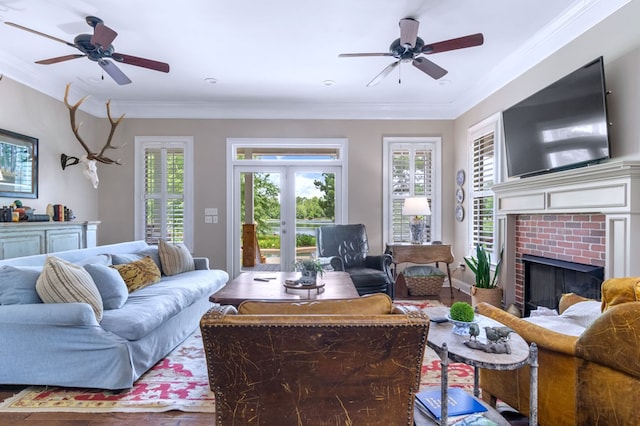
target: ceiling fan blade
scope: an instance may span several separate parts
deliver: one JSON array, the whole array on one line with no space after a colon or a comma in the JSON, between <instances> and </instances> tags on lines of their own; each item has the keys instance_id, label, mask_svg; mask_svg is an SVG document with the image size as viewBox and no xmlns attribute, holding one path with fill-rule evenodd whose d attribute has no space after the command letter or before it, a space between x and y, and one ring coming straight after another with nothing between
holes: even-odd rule
<instances>
[{"instance_id":1,"label":"ceiling fan blade","mask_svg":"<svg viewBox=\"0 0 640 426\"><path fill-rule=\"evenodd\" d=\"M449 72L436 64L429 60L423 57L419 57L414 59L412 63L415 67L419 69L436 80L441 78Z\"/></svg>"},{"instance_id":2,"label":"ceiling fan blade","mask_svg":"<svg viewBox=\"0 0 640 426\"><path fill-rule=\"evenodd\" d=\"M470 35L452 39L434 43L425 45L422 49L422 53L429 54L437 53L476 46L482 45L484 41L483 33L478 33Z\"/></svg>"},{"instance_id":3,"label":"ceiling fan blade","mask_svg":"<svg viewBox=\"0 0 640 426\"><path fill-rule=\"evenodd\" d=\"M131 83L131 81L113 62L103 59L102 59L97 62L103 70L119 85L123 85Z\"/></svg>"},{"instance_id":4,"label":"ceiling fan blade","mask_svg":"<svg viewBox=\"0 0 640 426\"><path fill-rule=\"evenodd\" d=\"M168 73L170 69L169 64L162 62L152 60L129 55L118 53L114 53L110 56L116 61L127 64L146 68L162 72Z\"/></svg>"},{"instance_id":5,"label":"ceiling fan blade","mask_svg":"<svg viewBox=\"0 0 640 426\"><path fill-rule=\"evenodd\" d=\"M408 46L412 48L415 47L418 31L419 25L419 21L411 18L404 18L399 21L400 31L400 38L402 46Z\"/></svg>"},{"instance_id":6,"label":"ceiling fan blade","mask_svg":"<svg viewBox=\"0 0 640 426\"><path fill-rule=\"evenodd\" d=\"M387 53L346 53L340 54L337 56L342 57L371 57L376 56L374 57L381 56L393 56L393 54L389 52L385 52Z\"/></svg>"},{"instance_id":7,"label":"ceiling fan blade","mask_svg":"<svg viewBox=\"0 0 640 426\"><path fill-rule=\"evenodd\" d=\"M90 43L101 48L105 49L109 48L116 37L117 37L118 33L105 25L101 21L95 25L94 32L91 38Z\"/></svg>"},{"instance_id":8,"label":"ceiling fan blade","mask_svg":"<svg viewBox=\"0 0 640 426\"><path fill-rule=\"evenodd\" d=\"M48 65L57 63L69 60L85 57L87 55L79 54L72 54L68 55L41 60L35 62L35 63L40 64Z\"/></svg>"},{"instance_id":9,"label":"ceiling fan blade","mask_svg":"<svg viewBox=\"0 0 640 426\"><path fill-rule=\"evenodd\" d=\"M16 28L21 29L28 32L45 37L58 42L63 43L71 47L75 47L76 46L72 43L56 37L46 34L36 30L34 30L12 22L5 22L5 24L12 26Z\"/></svg>"},{"instance_id":10,"label":"ceiling fan blade","mask_svg":"<svg viewBox=\"0 0 640 426\"><path fill-rule=\"evenodd\" d=\"M397 61L390 64L386 67L372 80L367 84L367 87L371 87L376 85L382 80L394 69L399 65L400 61Z\"/></svg>"}]
</instances>

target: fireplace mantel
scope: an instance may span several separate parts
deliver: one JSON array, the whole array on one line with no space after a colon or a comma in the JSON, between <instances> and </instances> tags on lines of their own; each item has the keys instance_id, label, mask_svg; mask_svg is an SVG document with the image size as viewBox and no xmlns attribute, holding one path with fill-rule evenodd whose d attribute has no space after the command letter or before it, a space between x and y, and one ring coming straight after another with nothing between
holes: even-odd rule
<instances>
[{"instance_id":1,"label":"fireplace mantel","mask_svg":"<svg viewBox=\"0 0 640 426\"><path fill-rule=\"evenodd\" d=\"M515 301L515 246L515 217L522 214L599 213L605 215L606 225L606 245L605 278L620 276L640 276L640 263L636 259L640 258L640 161L610 161L605 163L570 170L513 180L494 185L497 216L498 241L505 249L502 283L504 290L506 306Z\"/></svg>"}]
</instances>

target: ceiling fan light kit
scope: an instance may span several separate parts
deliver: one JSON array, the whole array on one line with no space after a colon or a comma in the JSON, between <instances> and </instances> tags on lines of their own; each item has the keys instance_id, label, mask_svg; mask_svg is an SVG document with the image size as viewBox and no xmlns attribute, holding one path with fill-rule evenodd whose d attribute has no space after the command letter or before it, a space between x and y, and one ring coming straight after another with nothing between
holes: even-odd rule
<instances>
[{"instance_id":1,"label":"ceiling fan light kit","mask_svg":"<svg viewBox=\"0 0 640 426\"><path fill-rule=\"evenodd\" d=\"M49 65L83 57L95 62L119 85L128 84L132 82L126 75L113 61L120 63L131 65L162 72L169 73L169 64L157 61L116 52L112 43L119 33L105 25L102 19L92 16L86 16L86 23L94 29L93 34L80 34L75 37L73 43L12 22L4 22L8 25L62 43L79 50L82 54L72 54L36 61L36 64Z\"/></svg>"},{"instance_id":2,"label":"ceiling fan light kit","mask_svg":"<svg viewBox=\"0 0 640 426\"><path fill-rule=\"evenodd\" d=\"M433 78L437 80L447 74L448 71L421 55L427 55L482 45L484 41L483 34L479 33L425 45L424 40L417 36L419 25L419 21L412 18L404 18L399 21L400 37L392 42L389 48L389 52L379 53L343 53L338 57L357 57L390 56L397 60L384 68L367 86L375 86L389 74L402 62L411 62L413 66Z\"/></svg>"}]
</instances>

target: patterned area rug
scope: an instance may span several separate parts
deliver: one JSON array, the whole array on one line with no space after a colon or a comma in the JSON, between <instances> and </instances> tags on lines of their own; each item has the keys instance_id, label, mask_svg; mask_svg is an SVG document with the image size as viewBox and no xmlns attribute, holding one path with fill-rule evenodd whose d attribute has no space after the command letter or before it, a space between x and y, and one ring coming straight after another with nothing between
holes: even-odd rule
<instances>
[{"instance_id":1,"label":"patterned area rug","mask_svg":"<svg viewBox=\"0 0 640 426\"><path fill-rule=\"evenodd\" d=\"M207 371L201 335L197 332L180 345L168 356L141 377L130 390L121 392L53 387L32 386L20 392L15 396L0 403L0 412L158 412L176 410L188 412L215 412L215 403L213 394L209 389ZM441 372L439 358L431 349L427 349L423 363L422 372L421 388L440 385ZM451 363L449 367L449 385L469 389L473 388L473 368L463 364ZM435 305L440 302L426 301L402 301L398 304L415 306L422 308Z\"/></svg>"}]
</instances>

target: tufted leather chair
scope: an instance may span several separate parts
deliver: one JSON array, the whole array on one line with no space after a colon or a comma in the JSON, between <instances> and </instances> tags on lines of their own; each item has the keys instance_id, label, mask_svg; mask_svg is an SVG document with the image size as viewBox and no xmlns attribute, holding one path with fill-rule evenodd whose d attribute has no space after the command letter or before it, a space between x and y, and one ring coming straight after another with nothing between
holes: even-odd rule
<instances>
[{"instance_id":1,"label":"tufted leather chair","mask_svg":"<svg viewBox=\"0 0 640 426\"><path fill-rule=\"evenodd\" d=\"M424 313L409 307L394 306L386 294L376 294L354 299L289 302L245 301L236 309L230 306L216 306L204 315L200 323L206 356L210 387L216 397L216 425L413 425L414 399L419 387L422 363L429 327L429 319Z\"/></svg>"},{"instance_id":2,"label":"tufted leather chair","mask_svg":"<svg viewBox=\"0 0 640 426\"><path fill-rule=\"evenodd\" d=\"M392 257L388 254L373 256L368 255L368 241L365 226L361 224L350 224L319 227L316 231L318 257L327 259L334 270L348 272L359 294L385 293L394 298L394 283L391 272Z\"/></svg>"}]
</instances>

